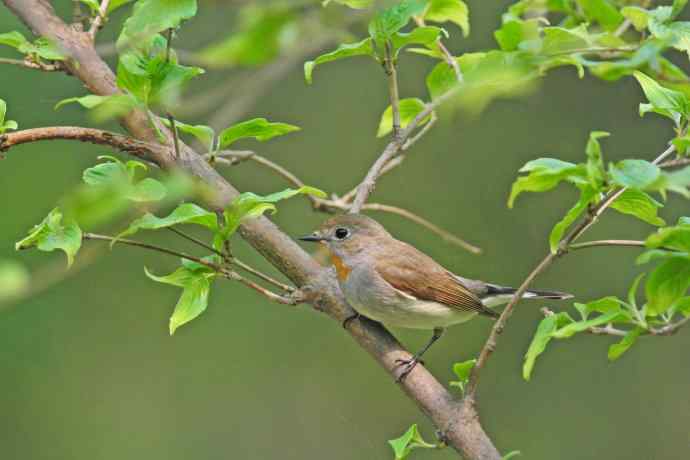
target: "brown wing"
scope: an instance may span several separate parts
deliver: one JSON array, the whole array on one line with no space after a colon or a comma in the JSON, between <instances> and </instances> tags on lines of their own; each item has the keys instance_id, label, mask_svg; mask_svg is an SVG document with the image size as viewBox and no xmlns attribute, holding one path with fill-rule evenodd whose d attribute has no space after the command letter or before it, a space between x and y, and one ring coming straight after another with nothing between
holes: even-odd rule
<instances>
[{"instance_id":1,"label":"brown wing","mask_svg":"<svg viewBox=\"0 0 690 460\"><path fill-rule=\"evenodd\" d=\"M477 296L462 284L460 280L439 264L429 257L408 244L396 240L394 244L386 244L386 249L377 248L375 269L383 279L397 289L418 299L437 302L464 311L472 311L489 316L498 317L497 313L485 307Z\"/></svg>"}]
</instances>

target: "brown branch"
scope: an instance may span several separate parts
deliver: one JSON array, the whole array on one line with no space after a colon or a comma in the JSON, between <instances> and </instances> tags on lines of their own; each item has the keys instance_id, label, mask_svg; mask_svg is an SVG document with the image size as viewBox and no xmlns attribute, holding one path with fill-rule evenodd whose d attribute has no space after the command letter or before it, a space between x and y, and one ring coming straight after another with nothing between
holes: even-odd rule
<instances>
[{"instance_id":1,"label":"brown branch","mask_svg":"<svg viewBox=\"0 0 690 460\"><path fill-rule=\"evenodd\" d=\"M581 243L572 244L568 246L567 250L575 250L589 248L593 247L608 246L640 247L646 247L645 242L638 240L598 240L594 241L590 241Z\"/></svg>"},{"instance_id":2,"label":"brown branch","mask_svg":"<svg viewBox=\"0 0 690 460\"><path fill-rule=\"evenodd\" d=\"M39 62L26 58L22 60L18 59L4 58L0 58L0 64L6 64L15 65L27 68L50 72L59 71L64 70L63 66L58 63L50 64Z\"/></svg>"},{"instance_id":3,"label":"brown branch","mask_svg":"<svg viewBox=\"0 0 690 460\"><path fill-rule=\"evenodd\" d=\"M551 265L555 259L566 252L572 243L596 222L601 214L627 189L619 188L610 192L592 209L586 215L559 244L558 252L550 252L524 280L493 326L491 332L482 349L470 376L465 392L465 398L471 401L475 400L479 374L495 349L497 344L498 337L502 332L515 307L534 279ZM654 160L653 164L660 164L676 150L672 144Z\"/></svg>"},{"instance_id":4,"label":"brown branch","mask_svg":"<svg viewBox=\"0 0 690 460\"><path fill-rule=\"evenodd\" d=\"M679 167L683 166L690 165L690 158L676 158L678 159L670 160L666 161L659 164L658 166L661 168L670 168Z\"/></svg>"},{"instance_id":5,"label":"brown branch","mask_svg":"<svg viewBox=\"0 0 690 460\"><path fill-rule=\"evenodd\" d=\"M246 221L239 229L240 235L280 271L309 294L308 301L340 323L352 314L352 310L346 303L331 271L323 268L293 240L268 219L263 217ZM470 460L499 460L501 456L483 430L474 405L467 400L458 402L423 366L418 365L399 386L410 397L441 431L451 446ZM72 75L80 79L93 94L108 95L118 92L114 75L108 66L97 54L89 37L71 28L57 17L50 3L40 0L3 0L12 12L25 22L35 34L53 40L69 57L65 64ZM210 198L208 205L221 208L237 196L239 192L223 178L201 157L184 143L180 143L180 158L174 159L169 149L155 152L152 159L163 168L182 168L217 191L217 196ZM393 382L399 371L396 359L410 359L411 355L382 325L365 320L353 323L347 330L359 345L369 353L387 372ZM134 111L122 119L122 124L132 135L145 142L155 144L157 140L154 130L149 127L146 114L141 111ZM451 96L450 92L430 104L401 132L405 140L424 118L441 102ZM362 205L372 188L374 182L385 162L372 172L372 183L363 187ZM402 144L394 144L385 152L390 158L397 153ZM170 132L161 124L160 129L170 140Z\"/></svg>"},{"instance_id":6,"label":"brown branch","mask_svg":"<svg viewBox=\"0 0 690 460\"><path fill-rule=\"evenodd\" d=\"M167 155L168 148L159 144L143 141L124 135L97 129L68 126L55 126L29 129L11 132L0 135L0 152L4 152L17 145L38 141L64 139L109 146L126 153L145 159Z\"/></svg>"}]
</instances>

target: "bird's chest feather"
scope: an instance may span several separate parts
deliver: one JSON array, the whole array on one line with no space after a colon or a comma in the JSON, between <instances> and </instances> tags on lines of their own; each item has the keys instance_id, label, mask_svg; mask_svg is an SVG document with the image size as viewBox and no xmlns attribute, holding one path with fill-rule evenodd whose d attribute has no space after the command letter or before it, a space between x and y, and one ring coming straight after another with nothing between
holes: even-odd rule
<instances>
[{"instance_id":1,"label":"bird's chest feather","mask_svg":"<svg viewBox=\"0 0 690 460\"><path fill-rule=\"evenodd\" d=\"M349 276L352 271L352 269L345 264L342 259L340 259L336 254L331 253L331 260L336 270L336 272L339 282L342 283L346 282Z\"/></svg>"}]
</instances>

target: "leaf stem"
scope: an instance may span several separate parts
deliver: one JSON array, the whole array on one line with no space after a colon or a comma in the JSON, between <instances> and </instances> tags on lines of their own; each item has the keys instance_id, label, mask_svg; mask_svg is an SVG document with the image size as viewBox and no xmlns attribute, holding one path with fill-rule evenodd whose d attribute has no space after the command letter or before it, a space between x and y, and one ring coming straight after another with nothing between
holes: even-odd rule
<instances>
[{"instance_id":1,"label":"leaf stem","mask_svg":"<svg viewBox=\"0 0 690 460\"><path fill-rule=\"evenodd\" d=\"M399 93L397 77L396 63L395 63L392 49L392 45L390 41L385 41L385 60L384 64L386 72L388 76L389 95L391 104L392 114L392 122L393 138L399 140L400 138L401 121L400 120Z\"/></svg>"}]
</instances>

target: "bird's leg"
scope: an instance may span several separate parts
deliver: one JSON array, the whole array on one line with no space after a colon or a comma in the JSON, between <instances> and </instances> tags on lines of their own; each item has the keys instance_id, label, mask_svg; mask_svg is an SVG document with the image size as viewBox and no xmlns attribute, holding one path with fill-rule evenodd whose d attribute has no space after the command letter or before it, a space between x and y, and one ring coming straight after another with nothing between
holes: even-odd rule
<instances>
[{"instance_id":1,"label":"bird's leg","mask_svg":"<svg viewBox=\"0 0 690 460\"><path fill-rule=\"evenodd\" d=\"M358 319L361 315L357 312L355 312L355 313L347 317L341 324L344 329L347 329L348 324L352 321Z\"/></svg>"},{"instance_id":2,"label":"bird's leg","mask_svg":"<svg viewBox=\"0 0 690 460\"><path fill-rule=\"evenodd\" d=\"M442 336L444 329L439 327L433 329L433 333L431 338L422 349L418 352L410 359L397 359L396 364L403 366L403 370L396 380L397 382L401 382L414 368L421 360L422 355Z\"/></svg>"}]
</instances>

